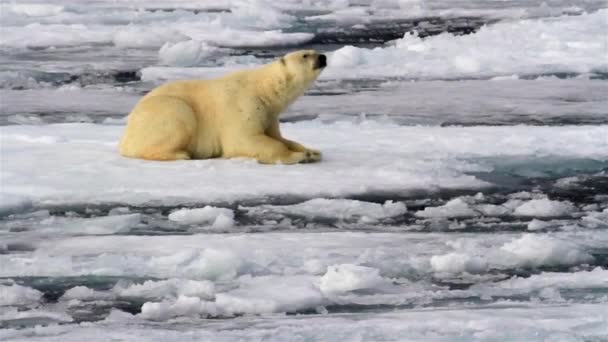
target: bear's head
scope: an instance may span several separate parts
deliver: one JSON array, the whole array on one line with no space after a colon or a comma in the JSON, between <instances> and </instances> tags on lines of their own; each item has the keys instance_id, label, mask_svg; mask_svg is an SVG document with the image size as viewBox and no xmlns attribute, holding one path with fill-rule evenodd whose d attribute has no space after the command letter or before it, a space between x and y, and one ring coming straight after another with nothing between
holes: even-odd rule
<instances>
[{"instance_id":1,"label":"bear's head","mask_svg":"<svg viewBox=\"0 0 608 342\"><path fill-rule=\"evenodd\" d=\"M286 54L279 61L281 65L285 70L287 77L289 83L296 84L302 86L303 90L307 89L317 78L321 72L327 65L327 59L325 55L317 53L315 50L301 50Z\"/></svg>"}]
</instances>

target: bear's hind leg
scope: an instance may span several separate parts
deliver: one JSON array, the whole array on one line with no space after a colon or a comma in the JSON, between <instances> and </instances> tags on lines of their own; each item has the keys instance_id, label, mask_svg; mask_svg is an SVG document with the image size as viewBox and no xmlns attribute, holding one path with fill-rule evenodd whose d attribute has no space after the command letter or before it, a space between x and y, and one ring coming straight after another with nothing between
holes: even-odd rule
<instances>
[{"instance_id":1,"label":"bear's hind leg","mask_svg":"<svg viewBox=\"0 0 608 342\"><path fill-rule=\"evenodd\" d=\"M128 123L120 143L119 149L122 156L152 160L161 160L165 161L190 159L191 155L188 149L197 130L197 119L191 107L181 99L170 96L159 95L143 99L133 110L129 116Z\"/></svg>"}]
</instances>

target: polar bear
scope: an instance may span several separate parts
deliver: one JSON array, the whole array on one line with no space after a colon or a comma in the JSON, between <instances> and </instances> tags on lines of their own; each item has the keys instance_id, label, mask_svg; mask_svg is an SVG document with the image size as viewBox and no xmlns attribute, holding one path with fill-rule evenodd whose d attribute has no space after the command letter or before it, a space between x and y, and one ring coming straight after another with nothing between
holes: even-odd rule
<instances>
[{"instance_id":1,"label":"polar bear","mask_svg":"<svg viewBox=\"0 0 608 342\"><path fill-rule=\"evenodd\" d=\"M296 142L284 138L279 129L279 114L310 87L326 65L326 56L313 50L303 50L290 53L273 62L254 69L236 72L221 78L209 80L187 80L171 82L155 88L140 100L129 115L127 124L118 149L123 156L152 160L171 160L246 157L255 158L261 163L272 164L276 163L293 164L319 161L322 155L319 151L307 148Z\"/></svg>"}]
</instances>

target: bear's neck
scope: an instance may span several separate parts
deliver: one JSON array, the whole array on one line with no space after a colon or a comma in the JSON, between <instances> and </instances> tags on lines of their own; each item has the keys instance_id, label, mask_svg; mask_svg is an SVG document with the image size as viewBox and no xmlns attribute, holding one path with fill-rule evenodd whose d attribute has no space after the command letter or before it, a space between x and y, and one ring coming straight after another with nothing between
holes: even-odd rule
<instances>
[{"instance_id":1,"label":"bear's neck","mask_svg":"<svg viewBox=\"0 0 608 342\"><path fill-rule=\"evenodd\" d=\"M278 62L273 62L258 69L259 73L255 80L258 91L258 97L266 108L268 113L272 113L272 115L277 116L282 112L306 90L305 85L298 85L297 82L291 82L283 71ZM278 69L276 71L272 69Z\"/></svg>"}]
</instances>

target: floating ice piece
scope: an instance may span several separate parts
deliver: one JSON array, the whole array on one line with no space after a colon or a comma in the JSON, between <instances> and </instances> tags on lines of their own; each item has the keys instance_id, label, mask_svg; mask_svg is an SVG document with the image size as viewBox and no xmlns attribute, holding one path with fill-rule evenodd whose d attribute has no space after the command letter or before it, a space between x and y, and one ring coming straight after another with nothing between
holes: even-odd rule
<instances>
[{"instance_id":1,"label":"floating ice piece","mask_svg":"<svg viewBox=\"0 0 608 342\"><path fill-rule=\"evenodd\" d=\"M18 212L22 212L32 207L32 202L26 197L20 195L16 195L8 193L0 192L0 216L4 216L13 213Z\"/></svg>"},{"instance_id":2,"label":"floating ice piece","mask_svg":"<svg viewBox=\"0 0 608 342\"><path fill-rule=\"evenodd\" d=\"M70 300L74 299L81 300L89 300L108 299L113 297L112 294L105 292L97 291L93 289L89 288L85 286L76 286L69 289L65 292L61 298L61 300Z\"/></svg>"},{"instance_id":3,"label":"floating ice piece","mask_svg":"<svg viewBox=\"0 0 608 342\"><path fill-rule=\"evenodd\" d=\"M486 216L501 216L510 215L513 211L507 207L503 205L485 204L481 204L476 206L475 205L475 209L479 211L481 213Z\"/></svg>"},{"instance_id":4,"label":"floating ice piece","mask_svg":"<svg viewBox=\"0 0 608 342\"><path fill-rule=\"evenodd\" d=\"M145 319L162 321L174 317L182 317L215 316L217 312L216 309L215 304L212 302L202 300L198 297L192 297L181 295L175 301L153 302L147 302L142 305L140 316Z\"/></svg>"},{"instance_id":5,"label":"floating ice piece","mask_svg":"<svg viewBox=\"0 0 608 342\"><path fill-rule=\"evenodd\" d=\"M0 307L5 306L24 305L37 303L41 298L43 294L39 291L29 287L23 286L16 284L8 285L4 285L0 284Z\"/></svg>"},{"instance_id":6,"label":"floating ice piece","mask_svg":"<svg viewBox=\"0 0 608 342\"><path fill-rule=\"evenodd\" d=\"M289 312L295 312L307 309L313 309L327 302L318 287L313 283L316 277L305 275L283 275L279 276L268 276L254 277L244 276L239 279L239 288L230 291L216 294L216 305L220 314L230 316L236 314L255 314Z\"/></svg>"},{"instance_id":7,"label":"floating ice piece","mask_svg":"<svg viewBox=\"0 0 608 342\"><path fill-rule=\"evenodd\" d=\"M551 224L545 221L540 220L536 219L534 219L528 223L527 228L527 229L531 231L540 230L544 229L550 226Z\"/></svg>"},{"instance_id":8,"label":"floating ice piece","mask_svg":"<svg viewBox=\"0 0 608 342\"><path fill-rule=\"evenodd\" d=\"M383 204L346 199L330 199L316 198L308 201L293 205L277 206L269 205L247 208L250 214L265 212L270 212L284 214L300 215L310 219L326 218L342 220L356 220L365 223L375 222L399 216L405 214L407 211L406 205L400 202L387 201Z\"/></svg>"},{"instance_id":9,"label":"floating ice piece","mask_svg":"<svg viewBox=\"0 0 608 342\"><path fill-rule=\"evenodd\" d=\"M416 216L426 218L446 218L469 217L474 217L482 215L480 212L475 210L466 202L460 198L455 198L446 203L445 205L437 207L427 207L423 210L415 213Z\"/></svg>"},{"instance_id":10,"label":"floating ice piece","mask_svg":"<svg viewBox=\"0 0 608 342\"><path fill-rule=\"evenodd\" d=\"M0 310L0 322L7 320L23 321L36 322L33 324L39 325L41 324L48 325L52 323L61 323L72 322L73 318L66 313L58 311L49 311L42 309L25 310L21 311L14 309L9 308L8 310Z\"/></svg>"},{"instance_id":11,"label":"floating ice piece","mask_svg":"<svg viewBox=\"0 0 608 342\"><path fill-rule=\"evenodd\" d=\"M431 266L435 272L454 274L465 272L475 274L484 272L488 267L487 261L480 257L470 255L461 253L449 253L444 255L435 255L430 258L430 262Z\"/></svg>"},{"instance_id":12,"label":"floating ice piece","mask_svg":"<svg viewBox=\"0 0 608 342\"><path fill-rule=\"evenodd\" d=\"M170 220L184 224L210 224L212 228L221 229L226 229L234 226L234 213L231 209L212 207L214 206L205 206L204 208L186 209L180 209L169 214L168 218Z\"/></svg>"},{"instance_id":13,"label":"floating ice piece","mask_svg":"<svg viewBox=\"0 0 608 342\"><path fill-rule=\"evenodd\" d=\"M602 9L595 12L572 16L502 22L481 27L477 33L460 36L445 33L423 39L408 32L391 46L370 49L348 46L337 50L330 56L328 69L322 74L320 78L337 78L400 77L433 79L440 78L487 77L565 72L586 73L596 70L604 70L608 65L605 58L605 48L600 42L608 28L606 18L608 10Z\"/></svg>"},{"instance_id":14,"label":"floating ice piece","mask_svg":"<svg viewBox=\"0 0 608 342\"><path fill-rule=\"evenodd\" d=\"M509 265L525 267L552 266L558 266L562 265L567 266L590 262L594 260L594 257L588 253L579 245L566 241L543 235L531 234L524 234L523 236L503 245L500 250L506 252L514 258L510 259L506 255L504 260L496 261Z\"/></svg>"},{"instance_id":15,"label":"floating ice piece","mask_svg":"<svg viewBox=\"0 0 608 342\"><path fill-rule=\"evenodd\" d=\"M168 42L163 45L158 52L159 56L159 60L161 64L170 66L187 67L197 65L205 61L205 59L222 50L215 47L213 47L202 41L188 40L189 41L175 42L177 43Z\"/></svg>"},{"instance_id":16,"label":"floating ice piece","mask_svg":"<svg viewBox=\"0 0 608 342\"><path fill-rule=\"evenodd\" d=\"M70 224L71 228L67 231L76 231L80 233L95 235L114 234L127 231L127 230L136 226L141 222L141 214L137 213L132 214L98 217L89 219L79 220L77 222Z\"/></svg>"},{"instance_id":17,"label":"floating ice piece","mask_svg":"<svg viewBox=\"0 0 608 342\"><path fill-rule=\"evenodd\" d=\"M562 201L555 201L545 198L541 199L534 199L526 202L515 208L514 215L521 216L548 217L555 217L566 216L576 211L576 208L570 202Z\"/></svg>"},{"instance_id":18,"label":"floating ice piece","mask_svg":"<svg viewBox=\"0 0 608 342\"><path fill-rule=\"evenodd\" d=\"M71 124L36 126L14 125L0 127L0 138L3 148L3 163L0 181L3 185L1 192L24 196L37 203L42 202L55 205L87 203L92 197L99 203L147 204L151 202L169 205L197 202L234 202L238 200L275 196L337 197L398 189L404 193L421 189L477 189L490 185L469 173L489 170L479 159L486 157L514 158L553 155L574 158L608 159L608 126L516 127L445 127L401 126L371 122L325 124L316 121L282 125L285 135L302 142L317 142L315 146L324 151L325 158L320 164L267 167L243 160L199 160L183 162L160 163L123 158L115 150L123 127L88 124ZM24 144L14 136L19 134L35 137L45 135L60 137L66 141L60 144ZM34 160L40 169L46 170L45 177L39 177L31 165ZM341 144L347 138L350 144ZM247 181L241 176L247 172Z\"/></svg>"},{"instance_id":19,"label":"floating ice piece","mask_svg":"<svg viewBox=\"0 0 608 342\"><path fill-rule=\"evenodd\" d=\"M545 272L525 278L519 277L514 277L495 284L498 287L508 289L522 289L528 291L550 287L554 287L562 289L598 288L608 288L608 270L597 267L592 270L566 273L562 272Z\"/></svg>"},{"instance_id":20,"label":"floating ice piece","mask_svg":"<svg viewBox=\"0 0 608 342\"><path fill-rule=\"evenodd\" d=\"M174 278L170 279L157 281L149 280L141 284L126 284L119 282L112 290L112 292L122 297L132 297L155 298L159 299L166 298L176 298L180 296L197 297L206 300L213 299L215 294L215 287L213 282L202 280L193 280L187 279Z\"/></svg>"},{"instance_id":21,"label":"floating ice piece","mask_svg":"<svg viewBox=\"0 0 608 342\"><path fill-rule=\"evenodd\" d=\"M17 14L25 15L31 17L39 17L54 16L58 15L64 11L64 6L60 5L48 4L23 4L14 3L10 4L0 4L0 10L4 11L5 10L12 13Z\"/></svg>"},{"instance_id":22,"label":"floating ice piece","mask_svg":"<svg viewBox=\"0 0 608 342\"><path fill-rule=\"evenodd\" d=\"M601 212L593 212L589 213L585 216L582 219L583 224L591 228L606 227L608 226L608 207Z\"/></svg>"},{"instance_id":23,"label":"floating ice piece","mask_svg":"<svg viewBox=\"0 0 608 342\"><path fill-rule=\"evenodd\" d=\"M324 294L329 295L337 295L346 293L352 291L364 289L372 289L378 287L387 283L386 279L382 278L379 273L379 270L375 268L350 264L341 264L329 266L326 273L320 279L319 287Z\"/></svg>"}]
</instances>

